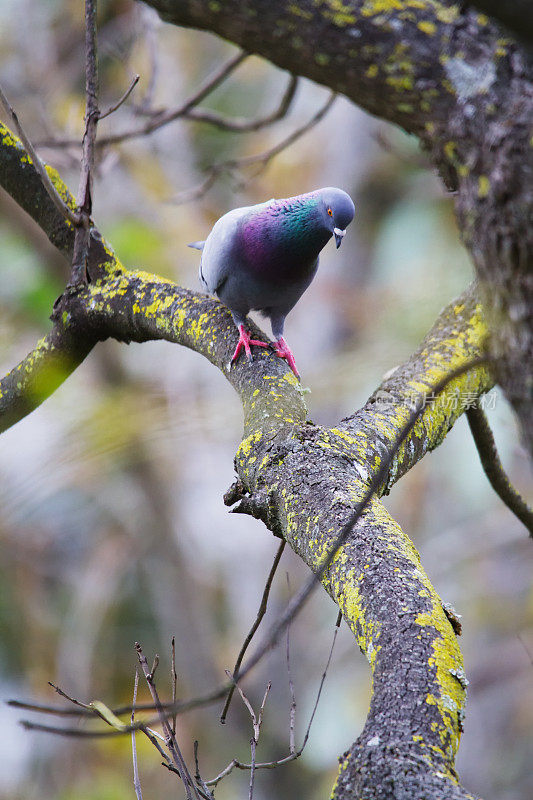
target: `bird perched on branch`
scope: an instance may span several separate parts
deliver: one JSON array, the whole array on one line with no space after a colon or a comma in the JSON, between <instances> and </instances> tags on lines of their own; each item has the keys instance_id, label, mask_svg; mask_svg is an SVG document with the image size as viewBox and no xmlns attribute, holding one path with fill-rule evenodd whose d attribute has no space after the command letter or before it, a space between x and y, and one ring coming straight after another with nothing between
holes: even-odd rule
<instances>
[{"instance_id":1,"label":"bird perched on branch","mask_svg":"<svg viewBox=\"0 0 533 800\"><path fill-rule=\"evenodd\" d=\"M233 364L244 347L248 360L252 359L251 346L273 347L278 356L285 359L295 375L299 377L293 355L283 337L285 318L310 284L317 270L319 253L333 235L338 249L355 212L354 205L348 194L337 188L328 187L301 195L236 209L227 213L216 222L205 242L195 242L188 245L202 251L199 275L201 282L210 293L215 293L230 310L239 332L239 340L232 358ZM246 326L246 317L250 310L257 310L270 319L275 344L271 345L251 338Z\"/></svg>"}]
</instances>

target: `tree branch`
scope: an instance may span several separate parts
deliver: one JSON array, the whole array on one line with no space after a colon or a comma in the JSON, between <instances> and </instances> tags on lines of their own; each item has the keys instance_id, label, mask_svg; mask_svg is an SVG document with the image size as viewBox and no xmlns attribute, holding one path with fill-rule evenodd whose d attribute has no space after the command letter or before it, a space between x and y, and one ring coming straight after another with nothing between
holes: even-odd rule
<instances>
[{"instance_id":1,"label":"tree branch","mask_svg":"<svg viewBox=\"0 0 533 800\"><path fill-rule=\"evenodd\" d=\"M15 111L9 102L1 87L0 88L0 101L6 111L11 117L19 135L21 141L33 165L41 180L43 186L59 213L67 219L72 225L78 225L80 221L78 214L73 212L71 208L65 203L60 195L57 191L43 164L37 155L33 146L22 126Z\"/></svg>"},{"instance_id":2,"label":"tree branch","mask_svg":"<svg viewBox=\"0 0 533 800\"><path fill-rule=\"evenodd\" d=\"M253 132L264 128L282 119L287 113L291 105L295 95L298 84L298 77L291 75L285 91L276 110L267 115L253 119L241 118L230 118L205 109L192 109L184 114L187 119L210 124L223 130L234 132Z\"/></svg>"},{"instance_id":3,"label":"tree branch","mask_svg":"<svg viewBox=\"0 0 533 800\"><path fill-rule=\"evenodd\" d=\"M472 405L466 412L468 422L478 453L484 471L493 489L513 514L525 525L531 537L533 537L533 511L524 501L512 485L500 461L493 435L483 410L476 405Z\"/></svg>"}]
</instances>

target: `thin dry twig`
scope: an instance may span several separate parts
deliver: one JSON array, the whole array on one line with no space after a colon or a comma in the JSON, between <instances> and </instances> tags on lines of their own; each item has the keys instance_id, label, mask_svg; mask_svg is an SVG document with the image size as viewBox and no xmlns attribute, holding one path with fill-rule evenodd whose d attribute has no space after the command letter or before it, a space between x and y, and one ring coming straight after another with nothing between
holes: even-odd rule
<instances>
[{"instance_id":1,"label":"thin dry twig","mask_svg":"<svg viewBox=\"0 0 533 800\"><path fill-rule=\"evenodd\" d=\"M179 106L173 109L143 110L141 108L142 113L149 116L149 120L139 128L127 130L120 133L101 136L97 143L97 148L121 143L128 140L148 135L162 127L184 116L190 111L225 80L249 55L241 51L220 67L201 85L199 89ZM71 137L46 139L39 142L41 146L60 148L79 145L79 141Z\"/></svg>"},{"instance_id":2,"label":"thin dry twig","mask_svg":"<svg viewBox=\"0 0 533 800\"><path fill-rule=\"evenodd\" d=\"M175 638L173 635L171 642L171 674L172 696L172 705L175 706L177 697L177 680L176 663L175 642ZM176 728L177 714L174 713L171 719L171 728L174 736L176 733Z\"/></svg>"},{"instance_id":3,"label":"thin dry twig","mask_svg":"<svg viewBox=\"0 0 533 800\"><path fill-rule=\"evenodd\" d=\"M251 763L247 764L234 759L213 779L206 782L206 786L215 786L235 769L243 770L272 769L286 764L299 758L305 749L310 733L334 650L342 616L339 611L335 626L334 633L325 668L322 674L316 698L306 731L300 748L296 750L294 742L294 721L296 706L296 702L294 694L294 688L291 684L291 704L289 738L289 754L283 758L274 761L257 763L252 759ZM270 688L269 685L263 699L262 711ZM289 654L287 649L288 668L290 673L290 667Z\"/></svg>"},{"instance_id":4,"label":"thin dry twig","mask_svg":"<svg viewBox=\"0 0 533 800\"><path fill-rule=\"evenodd\" d=\"M322 674L315 702L301 747L297 752L298 757L301 755L306 745L309 738L310 732L318 706L327 674L331 661L342 619L342 612L339 611L335 625L333 638L325 668Z\"/></svg>"},{"instance_id":5,"label":"thin dry twig","mask_svg":"<svg viewBox=\"0 0 533 800\"><path fill-rule=\"evenodd\" d=\"M95 711L93 707L89 704L84 703L70 696L63 690L60 687L49 681L48 684L59 695L67 700L71 703L87 711L92 715L94 715Z\"/></svg>"},{"instance_id":6,"label":"thin dry twig","mask_svg":"<svg viewBox=\"0 0 533 800\"><path fill-rule=\"evenodd\" d=\"M291 672L290 653L290 625L287 626L286 643L286 660L289 688L291 701L289 715L289 753L292 754L295 752L295 727L296 703L294 685Z\"/></svg>"},{"instance_id":7,"label":"thin dry twig","mask_svg":"<svg viewBox=\"0 0 533 800\"><path fill-rule=\"evenodd\" d=\"M198 741L195 739L194 746L195 774L195 779L200 792L201 790L202 797L206 798L206 800L214 800L214 796L209 790L208 786L206 784L203 780L200 773L198 751Z\"/></svg>"},{"instance_id":8,"label":"thin dry twig","mask_svg":"<svg viewBox=\"0 0 533 800\"><path fill-rule=\"evenodd\" d=\"M143 800L138 769L137 756L136 741L135 737L136 733L134 729L131 731L132 747L133 771L133 780L135 793L138 800ZM134 726L135 716L135 707L137 695L139 675L136 667L135 674L132 706L131 719L131 725Z\"/></svg>"},{"instance_id":9,"label":"thin dry twig","mask_svg":"<svg viewBox=\"0 0 533 800\"><path fill-rule=\"evenodd\" d=\"M217 114L209 109L193 109L184 114L185 118L198 122L206 123L228 132L254 132L265 128L280 120L286 116L292 104L298 84L298 76L291 75L286 88L277 108L269 114L251 119L241 118L232 118Z\"/></svg>"},{"instance_id":10,"label":"thin dry twig","mask_svg":"<svg viewBox=\"0 0 533 800\"><path fill-rule=\"evenodd\" d=\"M74 286L87 282L87 262L89 249L92 206L92 183L94 171L96 132L99 117L98 100L97 28L96 23L96 0L85 0L85 60L86 96L85 129L82 141L82 153L80 177L77 199L77 204L80 215L80 224L77 228L74 241L70 283Z\"/></svg>"},{"instance_id":11,"label":"thin dry twig","mask_svg":"<svg viewBox=\"0 0 533 800\"><path fill-rule=\"evenodd\" d=\"M172 199L172 204L179 205L202 198L221 174L248 168L254 166L258 167L249 178L243 179L239 182L239 187L244 187L255 177L261 173L276 156L289 147L319 123L331 108L337 96L336 92L331 92L327 100L307 122L296 129L274 146L260 153L236 159L231 159L211 165L207 171L206 177L199 185L179 194Z\"/></svg>"},{"instance_id":12,"label":"thin dry twig","mask_svg":"<svg viewBox=\"0 0 533 800\"><path fill-rule=\"evenodd\" d=\"M144 655L140 644L136 642L135 647L136 652L153 700L158 712L159 721L162 726L166 745L171 755L172 760L176 768L184 786L188 800L192 800L193 794L198 799L198 793L180 749L175 736L173 735L171 727L168 721L168 716L163 709L153 679L153 672L149 671L148 663ZM153 663L157 666L155 658Z\"/></svg>"},{"instance_id":13,"label":"thin dry twig","mask_svg":"<svg viewBox=\"0 0 533 800\"><path fill-rule=\"evenodd\" d=\"M139 81L141 77L137 74L133 78L129 87L119 100L106 111L99 114L99 121L104 119L119 109L128 98Z\"/></svg>"},{"instance_id":14,"label":"thin dry twig","mask_svg":"<svg viewBox=\"0 0 533 800\"><path fill-rule=\"evenodd\" d=\"M250 772L249 795L249 800L253 800L253 795L255 775L256 765L256 752L257 742L255 737L251 737L250 741L251 751L251 765Z\"/></svg>"},{"instance_id":15,"label":"thin dry twig","mask_svg":"<svg viewBox=\"0 0 533 800\"><path fill-rule=\"evenodd\" d=\"M201 101L217 87L248 57L247 53L240 52L220 67L207 79L195 93L175 109L160 110L150 113L151 119L139 128L99 138L99 147L121 142L142 136L148 135L162 127L182 117Z\"/></svg>"},{"instance_id":16,"label":"thin dry twig","mask_svg":"<svg viewBox=\"0 0 533 800\"><path fill-rule=\"evenodd\" d=\"M526 527L531 537L533 537L533 509L529 507L511 483L500 460L493 434L484 411L477 405L472 405L466 412L468 422L480 460L483 469L492 487L503 502L510 510Z\"/></svg>"},{"instance_id":17,"label":"thin dry twig","mask_svg":"<svg viewBox=\"0 0 533 800\"><path fill-rule=\"evenodd\" d=\"M266 612L270 592L273 580L286 544L284 539L280 544L276 553L273 563L266 581L256 618L249 632L246 637L236 660L232 677L236 676L240 668L243 658L250 643ZM233 683L230 689L222 712L220 718L220 722L224 725L227 714L234 692L235 686Z\"/></svg>"},{"instance_id":18,"label":"thin dry twig","mask_svg":"<svg viewBox=\"0 0 533 800\"><path fill-rule=\"evenodd\" d=\"M43 185L52 201L57 209L67 221L76 226L80 224L80 216L71 209L63 200L54 186L48 174L44 165L38 156L29 138L26 134L22 126L14 109L9 102L1 87L0 88L0 100L6 112L12 119L20 139L37 172L41 179Z\"/></svg>"}]
</instances>

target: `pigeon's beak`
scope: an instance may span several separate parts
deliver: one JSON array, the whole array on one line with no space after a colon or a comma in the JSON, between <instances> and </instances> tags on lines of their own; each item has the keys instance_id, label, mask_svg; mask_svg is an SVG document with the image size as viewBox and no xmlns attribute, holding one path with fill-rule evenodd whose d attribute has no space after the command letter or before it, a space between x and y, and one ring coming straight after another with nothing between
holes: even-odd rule
<instances>
[{"instance_id":1,"label":"pigeon's beak","mask_svg":"<svg viewBox=\"0 0 533 800\"><path fill-rule=\"evenodd\" d=\"M339 248L346 233L346 230L342 230L336 227L335 226L333 233L334 233L337 250Z\"/></svg>"}]
</instances>

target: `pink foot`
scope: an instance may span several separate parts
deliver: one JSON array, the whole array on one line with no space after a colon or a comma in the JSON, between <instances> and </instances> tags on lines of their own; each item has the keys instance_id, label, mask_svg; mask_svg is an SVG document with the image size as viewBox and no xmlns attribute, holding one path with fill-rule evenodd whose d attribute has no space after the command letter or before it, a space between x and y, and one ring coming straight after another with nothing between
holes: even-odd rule
<instances>
[{"instance_id":1,"label":"pink foot","mask_svg":"<svg viewBox=\"0 0 533 800\"><path fill-rule=\"evenodd\" d=\"M275 353L280 357L286 360L290 368L298 379L300 378L293 355L289 347L282 336L274 345Z\"/></svg>"},{"instance_id":2,"label":"pink foot","mask_svg":"<svg viewBox=\"0 0 533 800\"><path fill-rule=\"evenodd\" d=\"M253 359L250 345L254 345L264 347L270 347L267 343L257 340L252 340L244 325L238 326L240 337L231 360L231 363L235 362L243 348L249 361Z\"/></svg>"}]
</instances>

